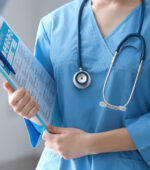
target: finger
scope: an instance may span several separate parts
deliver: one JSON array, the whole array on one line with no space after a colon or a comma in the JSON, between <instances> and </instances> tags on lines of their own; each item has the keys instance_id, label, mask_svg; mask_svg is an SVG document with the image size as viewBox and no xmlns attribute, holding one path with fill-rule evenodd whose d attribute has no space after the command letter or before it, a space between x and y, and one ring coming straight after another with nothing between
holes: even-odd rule
<instances>
[{"instance_id":1,"label":"finger","mask_svg":"<svg viewBox=\"0 0 150 170\"><path fill-rule=\"evenodd\" d=\"M35 114L39 111L38 106L39 105L35 105L30 111L28 116L31 117L35 116Z\"/></svg>"},{"instance_id":2,"label":"finger","mask_svg":"<svg viewBox=\"0 0 150 170\"><path fill-rule=\"evenodd\" d=\"M57 127L50 125L49 124L47 128L49 129L47 130L51 130L49 131L55 134L57 134L64 133L67 129L68 128L63 128Z\"/></svg>"},{"instance_id":3,"label":"finger","mask_svg":"<svg viewBox=\"0 0 150 170\"><path fill-rule=\"evenodd\" d=\"M12 95L10 100L10 104L13 106L17 106L16 105L21 98L23 98L26 93L26 92L24 88L19 88L19 89L15 91Z\"/></svg>"},{"instance_id":4,"label":"finger","mask_svg":"<svg viewBox=\"0 0 150 170\"><path fill-rule=\"evenodd\" d=\"M27 93L25 93L25 94L18 102L15 107L15 111L19 113L20 112L22 111L25 106L30 100L30 95Z\"/></svg>"},{"instance_id":5,"label":"finger","mask_svg":"<svg viewBox=\"0 0 150 170\"><path fill-rule=\"evenodd\" d=\"M31 111L33 107L35 107L36 104L33 98L31 96L31 98L28 102L24 107L22 111L19 113L23 116L27 116L28 119L29 117L28 118L29 115L30 110Z\"/></svg>"},{"instance_id":6,"label":"finger","mask_svg":"<svg viewBox=\"0 0 150 170\"><path fill-rule=\"evenodd\" d=\"M48 133L46 132L48 131L44 131L42 137L42 139L46 141Z\"/></svg>"},{"instance_id":7,"label":"finger","mask_svg":"<svg viewBox=\"0 0 150 170\"><path fill-rule=\"evenodd\" d=\"M9 82L4 82L3 84L3 88L9 93L7 94L11 94L15 91L12 87Z\"/></svg>"},{"instance_id":8,"label":"finger","mask_svg":"<svg viewBox=\"0 0 150 170\"><path fill-rule=\"evenodd\" d=\"M45 130L43 133L42 138L44 141L54 141L54 137L55 139L54 135L53 135L49 133Z\"/></svg>"}]
</instances>

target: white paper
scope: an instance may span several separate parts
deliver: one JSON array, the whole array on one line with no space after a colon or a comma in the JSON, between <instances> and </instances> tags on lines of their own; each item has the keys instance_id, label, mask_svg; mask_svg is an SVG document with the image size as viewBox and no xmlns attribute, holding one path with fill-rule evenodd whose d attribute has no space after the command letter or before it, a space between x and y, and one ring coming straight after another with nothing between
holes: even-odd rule
<instances>
[{"instance_id":1,"label":"white paper","mask_svg":"<svg viewBox=\"0 0 150 170\"><path fill-rule=\"evenodd\" d=\"M13 83L16 88L24 87L26 90L30 92L31 96L33 96L39 107L39 111L38 113L46 125L50 123L53 110L55 102L56 94L56 84L55 82L45 69L38 61L24 44L16 35L8 25L5 21L1 24L0 35L1 39L0 40L0 49L1 51L7 59L12 66L16 73L15 75L7 70L7 68L0 63L0 68L3 73L3 75ZM2 18L0 18L0 19L2 23ZM2 40L6 40L3 43Z\"/></svg>"}]
</instances>

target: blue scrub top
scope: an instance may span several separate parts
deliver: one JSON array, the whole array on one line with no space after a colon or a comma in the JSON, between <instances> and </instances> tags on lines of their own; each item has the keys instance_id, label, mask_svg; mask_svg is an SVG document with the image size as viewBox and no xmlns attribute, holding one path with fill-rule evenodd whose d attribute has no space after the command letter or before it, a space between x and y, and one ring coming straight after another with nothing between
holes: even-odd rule
<instances>
[{"instance_id":1,"label":"blue scrub top","mask_svg":"<svg viewBox=\"0 0 150 170\"><path fill-rule=\"evenodd\" d=\"M146 49L147 53L139 79L132 99L129 104L126 112L116 111L100 107L98 102L103 101L102 92L105 79L114 53L118 45L128 34L137 32L140 22L141 5L135 8L106 38L102 36L95 19L91 6L91 0L89 0L85 7L83 12L81 26L82 52L83 68L91 74L92 79L92 83L89 88L82 90L77 89L74 85L72 80L75 73L79 70L78 65L77 29L78 13L82 0L74 0L44 17L40 22L35 49L35 55L40 62L55 80L57 84L58 96L58 104L63 123L63 127L71 127L81 129L87 132L92 133L104 132L120 128L126 127L138 150L134 151L107 153L86 156L76 159L66 160L62 157L51 152L46 147L44 150L36 170L118 170L146 170L150 169L150 70L149 72L150 64L150 1L146 0L146 11L144 23L142 30L142 34L146 41ZM111 103L117 105L124 105L128 99L131 92L140 62L140 53L129 47L118 57L112 71L106 87L106 91L105 95L107 100ZM41 135L44 129L26 120L26 123L33 146L37 145L41 139ZM134 44L137 48L141 44L134 38L126 43Z\"/></svg>"}]
</instances>

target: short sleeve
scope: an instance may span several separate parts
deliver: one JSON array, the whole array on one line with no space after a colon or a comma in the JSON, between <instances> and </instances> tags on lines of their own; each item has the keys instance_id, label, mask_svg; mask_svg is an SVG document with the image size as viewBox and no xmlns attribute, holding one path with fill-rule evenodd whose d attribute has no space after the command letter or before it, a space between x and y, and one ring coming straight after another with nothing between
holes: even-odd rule
<instances>
[{"instance_id":1,"label":"short sleeve","mask_svg":"<svg viewBox=\"0 0 150 170\"><path fill-rule=\"evenodd\" d=\"M150 113L147 113L142 116L138 118L130 119L128 119L125 121L127 130L131 137L137 148L137 149L143 158L149 166L150 168Z\"/></svg>"},{"instance_id":2,"label":"short sleeve","mask_svg":"<svg viewBox=\"0 0 150 170\"><path fill-rule=\"evenodd\" d=\"M53 73L53 69L50 58L50 41L47 34L46 33L42 20L39 25L38 31L37 34L35 47L34 54L37 59L43 66L51 76L52 77L54 78ZM45 128L34 123L29 120L25 119L24 118L25 122L28 132L29 136L32 146L35 147L39 144L42 139L42 135L45 129Z\"/></svg>"}]
</instances>

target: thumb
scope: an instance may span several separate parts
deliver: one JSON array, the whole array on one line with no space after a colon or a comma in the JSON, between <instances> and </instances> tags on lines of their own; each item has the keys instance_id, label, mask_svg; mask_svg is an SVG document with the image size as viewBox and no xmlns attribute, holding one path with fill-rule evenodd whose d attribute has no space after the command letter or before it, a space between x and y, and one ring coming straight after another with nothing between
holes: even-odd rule
<instances>
[{"instance_id":1,"label":"thumb","mask_svg":"<svg viewBox=\"0 0 150 170\"><path fill-rule=\"evenodd\" d=\"M49 126L47 127L49 131L55 134L57 134L64 133L65 129L65 128L56 127L51 125L47 125Z\"/></svg>"},{"instance_id":2,"label":"thumb","mask_svg":"<svg viewBox=\"0 0 150 170\"><path fill-rule=\"evenodd\" d=\"M15 91L12 87L9 82L4 82L3 84L3 88L9 93L7 94L11 94Z\"/></svg>"}]
</instances>

